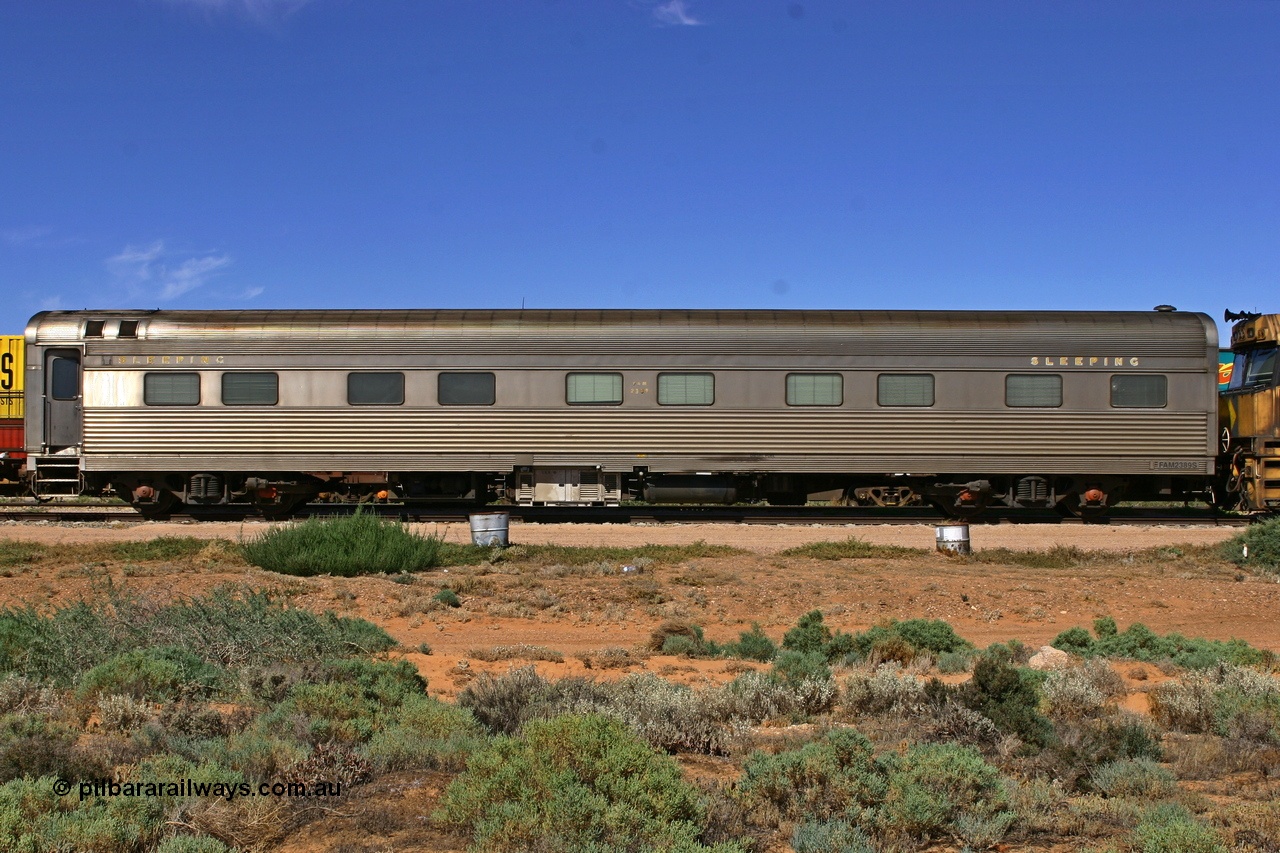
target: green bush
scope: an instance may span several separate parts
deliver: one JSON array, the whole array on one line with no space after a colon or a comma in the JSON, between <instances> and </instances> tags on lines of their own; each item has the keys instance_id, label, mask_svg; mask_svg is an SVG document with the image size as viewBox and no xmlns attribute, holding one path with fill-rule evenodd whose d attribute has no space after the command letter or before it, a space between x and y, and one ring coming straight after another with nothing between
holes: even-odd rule
<instances>
[{"instance_id":1,"label":"green bush","mask_svg":"<svg viewBox=\"0 0 1280 853\"><path fill-rule=\"evenodd\" d=\"M738 788L750 806L768 805L772 807L782 821L800 821L821 822L841 817L847 812L857 815L882 803L888 792L887 773L881 761L876 759L870 741L855 729L843 728L830 731L823 737L797 749L771 754L756 752L745 763Z\"/></svg>"},{"instance_id":2,"label":"green bush","mask_svg":"<svg viewBox=\"0 0 1280 853\"><path fill-rule=\"evenodd\" d=\"M79 681L83 674L121 654L151 647L167 647L197 656L207 664L228 669L260 667L279 661L314 661L338 656L385 651L396 644L386 632L369 622L283 606L265 593L219 588L205 596L168 603L110 587L105 601L93 604L77 602L46 615L30 608L0 610L0 675L14 672L67 687Z\"/></svg>"},{"instance_id":3,"label":"green bush","mask_svg":"<svg viewBox=\"0 0 1280 853\"><path fill-rule=\"evenodd\" d=\"M440 565L442 541L437 538L416 536L398 521L384 519L372 513L358 512L352 516L309 519L299 524L274 527L242 546L246 560L266 570L297 576L330 575L348 577L369 574L390 574L426 570Z\"/></svg>"},{"instance_id":4,"label":"green bush","mask_svg":"<svg viewBox=\"0 0 1280 853\"><path fill-rule=\"evenodd\" d=\"M433 597L433 600L450 608L457 608L461 606L461 602L456 592L450 588L445 588L436 593Z\"/></svg>"},{"instance_id":5,"label":"green bush","mask_svg":"<svg viewBox=\"0 0 1280 853\"><path fill-rule=\"evenodd\" d=\"M681 778L680 766L636 738L621 722L597 715L568 715L528 723L517 738L502 736L472 756L465 771L447 787L435 819L454 829L471 832L477 849L497 851L555 850L567 853L618 850L740 851L742 847L728 842L709 848L698 843L705 818L696 790Z\"/></svg>"},{"instance_id":6,"label":"green bush","mask_svg":"<svg viewBox=\"0 0 1280 853\"><path fill-rule=\"evenodd\" d=\"M832 678L832 673L822 652L804 652L793 650L785 650L778 654L771 671L781 682L793 691L799 702L799 710L807 714L819 713L830 708L837 698L838 692Z\"/></svg>"},{"instance_id":7,"label":"green bush","mask_svg":"<svg viewBox=\"0 0 1280 853\"><path fill-rule=\"evenodd\" d=\"M902 621L893 620L853 635L851 639L852 653L859 659L866 659L873 656L882 661L895 660L906 665L923 652L937 657L944 654L968 653L973 650L972 644L957 635L949 624L942 620L913 619Z\"/></svg>"},{"instance_id":8,"label":"green bush","mask_svg":"<svg viewBox=\"0 0 1280 853\"><path fill-rule=\"evenodd\" d=\"M121 694L137 699L170 700L183 696L201 697L211 695L218 687L226 674L221 668L207 662L191 651L171 646L162 646L131 650L118 655L86 672L78 684L78 694L82 700L95 698L98 694Z\"/></svg>"},{"instance_id":9,"label":"green bush","mask_svg":"<svg viewBox=\"0 0 1280 853\"><path fill-rule=\"evenodd\" d=\"M380 727L386 716L411 698L425 696L426 683L408 661L381 662L364 659L327 661L314 680L296 683L286 698L261 719L269 731L287 735L304 732L307 740L314 745L330 742L348 743L366 743Z\"/></svg>"},{"instance_id":10,"label":"green bush","mask_svg":"<svg viewBox=\"0 0 1280 853\"><path fill-rule=\"evenodd\" d=\"M233 849L217 839L209 836L177 835L164 840L155 849L154 853L233 853Z\"/></svg>"},{"instance_id":11,"label":"green bush","mask_svg":"<svg viewBox=\"0 0 1280 853\"><path fill-rule=\"evenodd\" d=\"M949 836L979 836L988 846L999 841L1014 819L1014 813L1007 810L1008 796L998 770L989 764L973 749L946 743L912 745L903 756L894 755L886 762L888 770L886 799L877 811L877 822L886 835L913 838L939 839Z\"/></svg>"},{"instance_id":12,"label":"green bush","mask_svg":"<svg viewBox=\"0 0 1280 853\"><path fill-rule=\"evenodd\" d=\"M803 653L825 653L826 645L832 640L832 632L823 622L823 616L820 610L814 610L800 617L795 627L785 632L781 646L786 650Z\"/></svg>"},{"instance_id":13,"label":"green bush","mask_svg":"<svg viewBox=\"0 0 1280 853\"><path fill-rule=\"evenodd\" d=\"M1044 676L1030 670L1013 666L1007 653L1002 649L990 650L975 665L971 680L959 688L956 694L961 703L991 720L1000 731L1017 735L1028 747L1044 747L1054 740L1052 723L1038 711L1040 696L1038 685Z\"/></svg>"},{"instance_id":14,"label":"green bush","mask_svg":"<svg viewBox=\"0 0 1280 853\"><path fill-rule=\"evenodd\" d=\"M53 793L54 775L37 778L13 780L0 787L0 853L29 853L33 851L53 851L72 850L78 853L142 853L153 849L166 829L165 820L166 801L162 798L138 797L94 797L81 801L76 792L60 797Z\"/></svg>"},{"instance_id":15,"label":"green bush","mask_svg":"<svg viewBox=\"0 0 1280 853\"><path fill-rule=\"evenodd\" d=\"M1110 797L1160 798L1168 795L1173 791L1177 778L1150 758L1124 759L1100 764L1093 769L1089 777L1091 785L1098 792Z\"/></svg>"},{"instance_id":16,"label":"green bush","mask_svg":"<svg viewBox=\"0 0 1280 853\"><path fill-rule=\"evenodd\" d=\"M763 631L762 627L757 623L753 623L750 631L741 632L737 641L725 644L723 648L723 653L731 657L770 663L778 653L778 647Z\"/></svg>"},{"instance_id":17,"label":"green bush","mask_svg":"<svg viewBox=\"0 0 1280 853\"><path fill-rule=\"evenodd\" d=\"M436 769L461 770L467 757L486 742L483 729L473 715L466 710L423 696L411 696L405 698L390 715L385 726L372 735L363 753L379 772L415 769Z\"/></svg>"},{"instance_id":18,"label":"green bush","mask_svg":"<svg viewBox=\"0 0 1280 853\"><path fill-rule=\"evenodd\" d=\"M799 824L793 832L790 842L795 853L876 853L876 848L866 833L847 820L835 819L827 821L812 821Z\"/></svg>"},{"instance_id":19,"label":"green bush","mask_svg":"<svg viewBox=\"0 0 1280 853\"><path fill-rule=\"evenodd\" d=\"M1214 829L1199 822L1180 804L1164 804L1149 810L1143 817L1134 832L1134 846L1143 853L1226 853L1226 849L1219 835Z\"/></svg>"},{"instance_id":20,"label":"green bush","mask_svg":"<svg viewBox=\"0 0 1280 853\"><path fill-rule=\"evenodd\" d=\"M1255 648L1241 640L1220 641L1185 637L1176 633L1160 636L1141 623L1134 623L1123 631L1117 631L1114 620L1106 617L1095 621L1096 640L1086 629L1076 626L1060 633L1051 643L1054 647L1080 656L1151 662L1169 662L1186 669L1202 669L1224 662L1245 666L1274 665L1278 659L1274 653Z\"/></svg>"},{"instance_id":21,"label":"green bush","mask_svg":"<svg viewBox=\"0 0 1280 853\"><path fill-rule=\"evenodd\" d=\"M801 557L824 560L879 558L891 558L919 556L929 553L923 549L889 545L874 545L852 535L846 540L814 542L780 551L779 556L788 557Z\"/></svg>"},{"instance_id":22,"label":"green bush","mask_svg":"<svg viewBox=\"0 0 1280 853\"><path fill-rule=\"evenodd\" d=\"M1224 558L1242 567L1268 574L1273 574L1280 570L1280 517L1271 519L1252 525L1244 531L1221 545L1221 553Z\"/></svg>"}]
</instances>

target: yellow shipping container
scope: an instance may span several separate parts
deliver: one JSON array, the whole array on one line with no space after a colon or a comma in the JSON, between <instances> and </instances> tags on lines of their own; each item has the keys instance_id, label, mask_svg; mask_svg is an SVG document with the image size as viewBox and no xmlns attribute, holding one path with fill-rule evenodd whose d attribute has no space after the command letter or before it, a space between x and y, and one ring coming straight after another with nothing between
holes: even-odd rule
<instances>
[{"instance_id":1,"label":"yellow shipping container","mask_svg":"<svg viewBox=\"0 0 1280 853\"><path fill-rule=\"evenodd\" d=\"M0 419L22 419L24 412L23 394L24 358L25 340L23 336L0 336Z\"/></svg>"}]
</instances>

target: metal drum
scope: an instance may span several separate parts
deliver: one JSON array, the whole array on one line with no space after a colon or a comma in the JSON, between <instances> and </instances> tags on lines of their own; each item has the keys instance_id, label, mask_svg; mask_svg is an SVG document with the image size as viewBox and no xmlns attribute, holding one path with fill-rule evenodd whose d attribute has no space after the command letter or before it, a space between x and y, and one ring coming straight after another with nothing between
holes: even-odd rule
<instances>
[{"instance_id":1,"label":"metal drum","mask_svg":"<svg viewBox=\"0 0 1280 853\"><path fill-rule=\"evenodd\" d=\"M944 554L965 556L971 554L970 532L968 523L940 525L935 528L936 540L936 549Z\"/></svg>"},{"instance_id":2,"label":"metal drum","mask_svg":"<svg viewBox=\"0 0 1280 853\"><path fill-rule=\"evenodd\" d=\"M489 547L505 547L509 545L508 533L509 529L509 512L494 513L470 514L469 519L473 545Z\"/></svg>"}]
</instances>

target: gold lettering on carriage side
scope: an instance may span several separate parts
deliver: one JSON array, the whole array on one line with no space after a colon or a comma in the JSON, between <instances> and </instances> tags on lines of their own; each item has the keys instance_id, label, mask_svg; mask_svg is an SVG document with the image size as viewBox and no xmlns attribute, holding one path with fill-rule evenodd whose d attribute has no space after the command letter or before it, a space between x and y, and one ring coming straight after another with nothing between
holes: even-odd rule
<instances>
[{"instance_id":1,"label":"gold lettering on carriage side","mask_svg":"<svg viewBox=\"0 0 1280 853\"><path fill-rule=\"evenodd\" d=\"M1066 367L1070 366L1079 367L1110 367L1139 366L1141 360L1137 357L1111 356L1076 356L1072 357L1064 356L1030 356L1029 363L1033 366Z\"/></svg>"},{"instance_id":2,"label":"gold lettering on carriage side","mask_svg":"<svg viewBox=\"0 0 1280 853\"><path fill-rule=\"evenodd\" d=\"M210 360L209 356L200 356L200 364L209 364Z\"/></svg>"}]
</instances>

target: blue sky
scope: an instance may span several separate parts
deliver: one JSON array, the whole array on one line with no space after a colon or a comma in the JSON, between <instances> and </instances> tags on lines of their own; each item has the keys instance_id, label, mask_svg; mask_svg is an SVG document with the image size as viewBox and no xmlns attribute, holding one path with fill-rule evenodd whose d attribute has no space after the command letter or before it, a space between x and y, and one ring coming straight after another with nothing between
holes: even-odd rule
<instances>
[{"instance_id":1,"label":"blue sky","mask_svg":"<svg viewBox=\"0 0 1280 853\"><path fill-rule=\"evenodd\" d=\"M1280 1L1036 2L749 2L745 0L377 0L43 0L0 4L0 332L17 333L42 308L611 307L1148 309L1161 302L1220 316L1223 308L1280 309Z\"/></svg>"}]
</instances>

